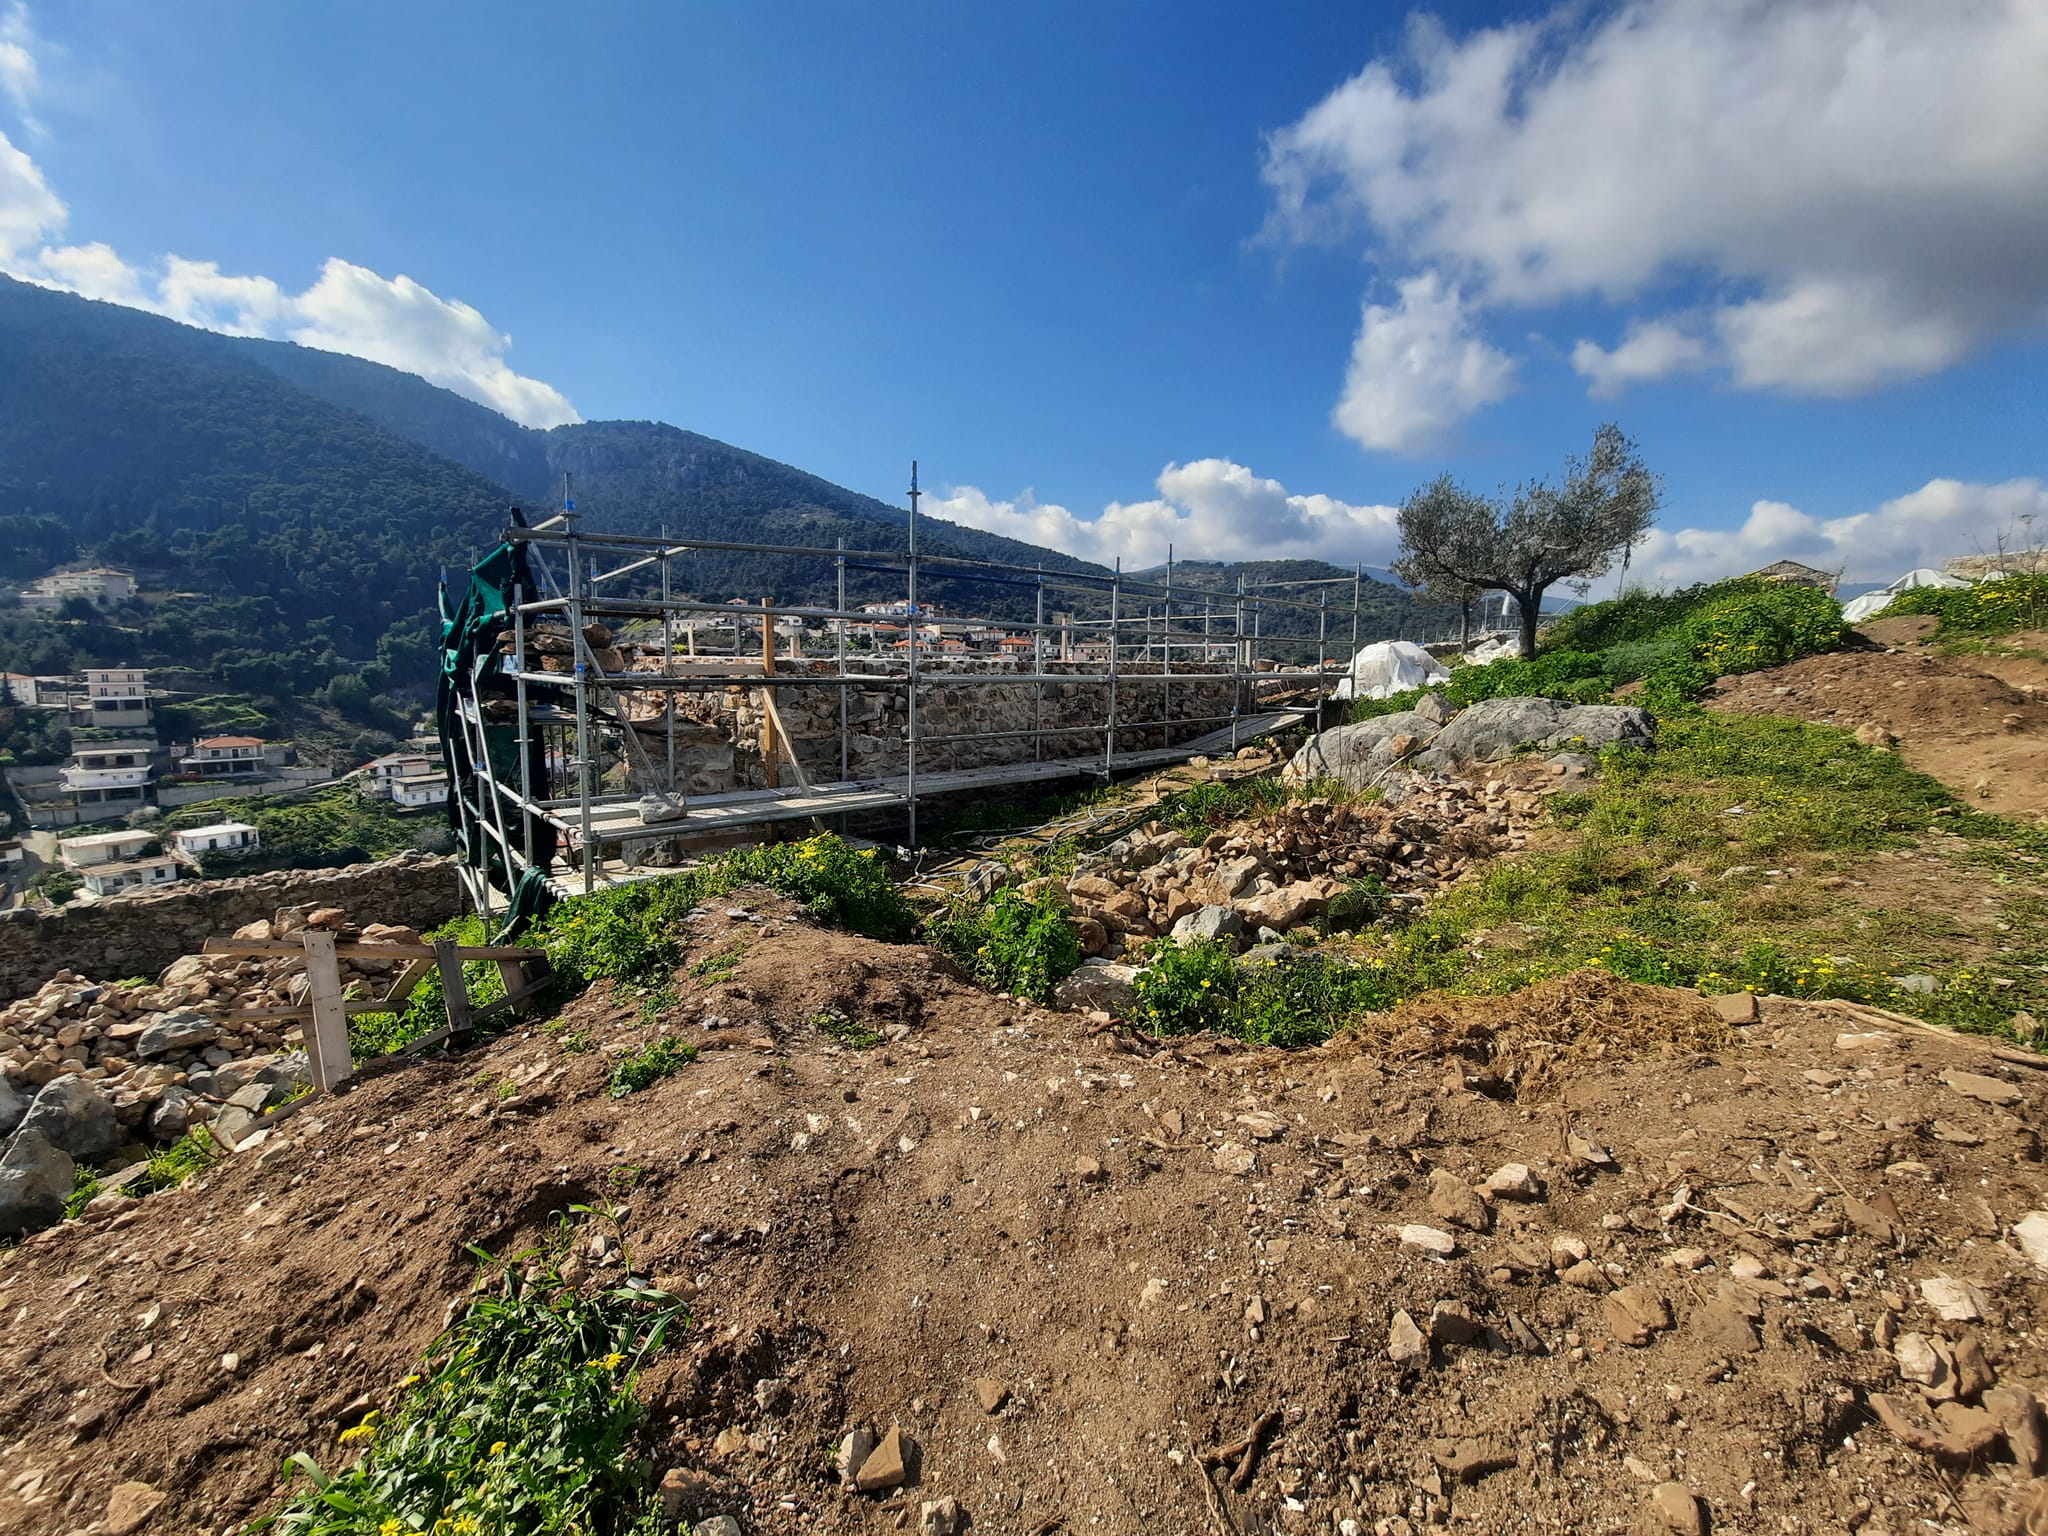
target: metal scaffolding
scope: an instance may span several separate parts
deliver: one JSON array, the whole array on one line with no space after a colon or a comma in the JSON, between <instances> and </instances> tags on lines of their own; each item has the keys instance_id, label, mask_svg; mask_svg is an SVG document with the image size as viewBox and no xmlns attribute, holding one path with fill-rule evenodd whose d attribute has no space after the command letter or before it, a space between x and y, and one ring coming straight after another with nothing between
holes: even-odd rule
<instances>
[{"instance_id":1,"label":"metal scaffolding","mask_svg":"<svg viewBox=\"0 0 2048 1536\"><path fill-rule=\"evenodd\" d=\"M921 801L1083 775L1100 779L1227 751L1314 713L1347 671L1325 655L1331 612L1327 583L1275 583L1221 590L1177 583L1170 554L1163 581L1018 565L931 553L918 547L914 468L908 549L848 549L613 535L586 531L573 509L503 534L534 586L513 585L495 641L495 661L443 686L443 728L460 732L469 772L454 776L452 812L465 838L488 852L464 873L472 903L486 914L535 873L562 896L661 872L661 844L678 848L758 834L771 823L900 812L914 848ZM681 695L757 690L762 704L762 786L688 795L679 766L676 722ZM740 552L830 564L835 597L831 607L719 601L684 595L691 556ZM1033 690L1029 723L1013 730L949 733L925 728L918 705L930 690L1023 685ZM837 689L837 780L812 783L781 720L777 691L818 687ZM861 779L850 772L850 699L861 689L901 697L901 771ZM848 571L900 580L906 646L899 659L852 649L849 631L879 622L874 612L849 606ZM934 671L941 629L1029 637L1028 669ZM1031 589L1030 619L937 614L920 603L936 582ZM1288 670L1265 656L1264 614L1281 608L1316 613L1316 665ZM660 627L660 670L606 670L596 626ZM792 623L823 626L832 644L797 672L778 669L777 628ZM1101 708L1082 724L1047 719L1048 688L1099 690ZM1018 760L965 768L939 766L953 747L1014 739ZM1174 717L1172 697L1178 688L1228 693L1227 711ZM711 614L734 632L731 653L699 652L696 638ZM661 695L659 727L632 719L624 702L631 695ZM1128 706L1147 679L1158 679L1158 719ZM1099 749L1059 756L1048 747L1098 734ZM1351 578L1351 651L1356 652L1362 574ZM535 647L545 642L567 670L548 670ZM601 783L607 763L624 771L625 787ZM1048 598L1093 613L1048 612ZM797 783L778 782L785 761ZM758 627L761 651L745 649Z\"/></svg>"}]
</instances>

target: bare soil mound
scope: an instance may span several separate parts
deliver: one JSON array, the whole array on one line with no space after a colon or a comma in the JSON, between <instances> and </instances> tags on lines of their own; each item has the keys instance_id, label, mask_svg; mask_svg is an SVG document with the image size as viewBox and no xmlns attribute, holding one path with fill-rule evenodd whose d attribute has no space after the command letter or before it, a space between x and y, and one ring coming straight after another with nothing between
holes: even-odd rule
<instances>
[{"instance_id":1,"label":"bare soil mound","mask_svg":"<svg viewBox=\"0 0 2048 1536\"><path fill-rule=\"evenodd\" d=\"M1787 715L1814 722L1855 728L1869 726L1889 734L1908 763L1940 779L1989 811L2028 817L2048 816L2048 668L2024 658L1941 657L1916 651L1845 651L1805 658L1784 666L1719 680L1703 702L1713 709ZM2038 686L2028 675L2041 673Z\"/></svg>"},{"instance_id":2,"label":"bare soil mound","mask_svg":"<svg viewBox=\"0 0 2048 1536\"><path fill-rule=\"evenodd\" d=\"M1592 976L1566 978L1503 1000L1412 1004L1375 1037L1292 1054L1197 1037L1162 1043L977 992L926 951L821 932L768 901L705 915L665 1017L595 991L543 1029L376 1078L285 1123L263 1147L105 1221L52 1228L1 1260L0 1529L38 1534L103 1529L114 1488L132 1479L169 1495L143 1531L224 1532L271 1507L286 1454L346 1459L336 1435L386 1399L472 1283L471 1241L498 1252L544 1241L571 1204L617 1202L632 1269L693 1297L694 1326L644 1380L656 1467L685 1469L691 1515L731 1514L748 1533L915 1529L920 1501L954 1497L984 1533L1414 1531L1450 1519L1476 1530L1608 1531L1702 1512L1666 1481L1697 1493L1717 1530L1888 1533L1949 1528L2034 1495L2048 1276L2020 1251L2013 1224L2048 1203L2037 1132L2048 1076L1973 1043L1770 999L1758 1024L1731 1028L1700 998ZM847 1427L898 1424L923 1447L919 1485L883 1496L841 1489L830 1448ZM695 1064L623 1100L607 1097L607 1056L666 1028L704 1048ZM885 1039L856 1050L819 1028L829 1010Z\"/></svg>"}]
</instances>

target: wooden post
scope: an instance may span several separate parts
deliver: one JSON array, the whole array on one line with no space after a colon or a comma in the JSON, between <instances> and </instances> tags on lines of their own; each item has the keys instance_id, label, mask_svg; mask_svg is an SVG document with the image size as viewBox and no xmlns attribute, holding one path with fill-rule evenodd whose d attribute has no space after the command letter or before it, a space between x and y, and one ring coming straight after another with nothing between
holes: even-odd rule
<instances>
[{"instance_id":1,"label":"wooden post","mask_svg":"<svg viewBox=\"0 0 2048 1536\"><path fill-rule=\"evenodd\" d=\"M512 959L500 959L495 963L503 985L505 996L509 998L516 996L527 986L528 979L525 961Z\"/></svg>"},{"instance_id":2,"label":"wooden post","mask_svg":"<svg viewBox=\"0 0 2048 1536\"><path fill-rule=\"evenodd\" d=\"M303 1027L302 1033L315 1086L329 1092L354 1073L334 935L330 930L307 928L300 935L305 954L312 1017Z\"/></svg>"},{"instance_id":3,"label":"wooden post","mask_svg":"<svg viewBox=\"0 0 2048 1536\"><path fill-rule=\"evenodd\" d=\"M436 940L434 944L436 963L442 981L445 1011L451 1036L467 1034L472 1028L472 1011L464 977L462 960L457 952L459 947L453 940Z\"/></svg>"},{"instance_id":4,"label":"wooden post","mask_svg":"<svg viewBox=\"0 0 2048 1536\"><path fill-rule=\"evenodd\" d=\"M771 599L765 597L761 600L763 691L764 704L760 732L760 747L765 787L779 788L779 752L777 744L776 713L772 707L773 691L772 681L776 671L774 616L768 606Z\"/></svg>"}]
</instances>

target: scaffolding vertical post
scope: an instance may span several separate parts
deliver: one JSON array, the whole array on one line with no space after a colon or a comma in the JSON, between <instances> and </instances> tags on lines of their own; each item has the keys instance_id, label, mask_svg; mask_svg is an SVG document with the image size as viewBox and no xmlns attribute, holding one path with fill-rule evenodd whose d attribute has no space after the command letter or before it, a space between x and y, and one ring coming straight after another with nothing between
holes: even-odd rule
<instances>
[{"instance_id":1,"label":"scaffolding vertical post","mask_svg":"<svg viewBox=\"0 0 2048 1536\"><path fill-rule=\"evenodd\" d=\"M1327 633L1328 605L1326 588L1319 590L1318 637L1316 669L1323 681L1319 683L1319 691L1327 700L1327 690L1332 686L1328 681Z\"/></svg>"},{"instance_id":2,"label":"scaffolding vertical post","mask_svg":"<svg viewBox=\"0 0 2048 1536\"><path fill-rule=\"evenodd\" d=\"M1233 700L1231 714L1231 749L1234 754L1239 745L1239 733L1243 696L1244 632L1244 579L1241 573L1237 578L1232 643Z\"/></svg>"},{"instance_id":3,"label":"scaffolding vertical post","mask_svg":"<svg viewBox=\"0 0 2048 1536\"><path fill-rule=\"evenodd\" d=\"M845 541L843 537L837 540L836 573L837 643L836 647L839 737L839 779L844 783L849 777L849 700L845 681L847 654L847 606Z\"/></svg>"},{"instance_id":4,"label":"scaffolding vertical post","mask_svg":"<svg viewBox=\"0 0 2048 1536\"><path fill-rule=\"evenodd\" d=\"M596 852L592 841L591 770L593 765L588 690L587 649L582 642L584 626L582 601L585 581L574 513L565 512L568 578L566 610L571 633L577 738L577 778L584 895L594 893Z\"/></svg>"},{"instance_id":5,"label":"scaffolding vertical post","mask_svg":"<svg viewBox=\"0 0 2048 1536\"><path fill-rule=\"evenodd\" d=\"M1173 663L1172 616L1174 547L1170 541L1166 560L1165 593L1162 611L1162 700L1161 717L1166 723L1161 745L1173 745L1174 730L1172 708L1172 669Z\"/></svg>"},{"instance_id":6,"label":"scaffolding vertical post","mask_svg":"<svg viewBox=\"0 0 2048 1536\"><path fill-rule=\"evenodd\" d=\"M919 633L917 529L917 506L919 497L917 461L912 462L909 496L907 576L909 635L906 717L906 777L905 781L908 845L913 851L918 847L916 785L918 734L917 688L919 673Z\"/></svg>"},{"instance_id":7,"label":"scaffolding vertical post","mask_svg":"<svg viewBox=\"0 0 2048 1536\"><path fill-rule=\"evenodd\" d=\"M1121 558L1119 554L1115 559L1112 572L1109 638L1108 702L1106 722L1104 771L1105 779L1113 776L1118 706L1118 655L1121 617L1120 610Z\"/></svg>"},{"instance_id":8,"label":"scaffolding vertical post","mask_svg":"<svg viewBox=\"0 0 2048 1536\"><path fill-rule=\"evenodd\" d=\"M664 545L660 556L663 615L663 675L665 679L673 678L673 618L670 550ZM673 690L664 690L663 698L666 727L667 771L667 788L671 795L677 794L675 713L679 695ZM665 526L662 535L665 541Z\"/></svg>"},{"instance_id":9,"label":"scaffolding vertical post","mask_svg":"<svg viewBox=\"0 0 2048 1536\"><path fill-rule=\"evenodd\" d=\"M1045 596L1043 570L1039 571L1036 584L1035 611L1035 625L1033 636L1034 711L1033 720L1033 762L1041 761L1043 757L1043 719L1045 655L1044 651Z\"/></svg>"},{"instance_id":10,"label":"scaffolding vertical post","mask_svg":"<svg viewBox=\"0 0 2048 1536\"><path fill-rule=\"evenodd\" d=\"M534 825L536 819L531 808L534 799L531 775L531 728L526 677L527 661L523 605L526 600L523 585L515 584L513 590L515 688L518 726L515 740L519 756L520 787L523 804L521 815L525 858L530 868L535 858Z\"/></svg>"}]
</instances>

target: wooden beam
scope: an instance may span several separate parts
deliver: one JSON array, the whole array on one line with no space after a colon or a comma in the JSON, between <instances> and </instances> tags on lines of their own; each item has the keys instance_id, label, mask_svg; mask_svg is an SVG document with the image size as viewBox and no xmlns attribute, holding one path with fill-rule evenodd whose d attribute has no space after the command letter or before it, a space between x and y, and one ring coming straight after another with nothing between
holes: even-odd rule
<instances>
[{"instance_id":1,"label":"wooden beam","mask_svg":"<svg viewBox=\"0 0 2048 1536\"><path fill-rule=\"evenodd\" d=\"M315 1087L330 1091L352 1074L353 1065L347 1025L347 1009L342 996L334 934L328 930L308 928L300 936L306 961L311 1018L303 1034Z\"/></svg>"},{"instance_id":2,"label":"wooden beam","mask_svg":"<svg viewBox=\"0 0 2048 1536\"><path fill-rule=\"evenodd\" d=\"M333 950L338 957L346 959L393 960L437 959L441 949L437 944L337 942ZM209 938L204 945L204 953L254 958L297 955L303 952L303 946L297 938L264 941ZM463 960L545 959L545 950L521 946L486 946L457 946L457 952Z\"/></svg>"},{"instance_id":3,"label":"wooden beam","mask_svg":"<svg viewBox=\"0 0 2048 1536\"><path fill-rule=\"evenodd\" d=\"M436 960L443 986L444 1006L451 1034L460 1035L469 1032L473 1026L470 1003L463 971L463 960L458 946L451 941L437 941L434 947Z\"/></svg>"}]
</instances>

